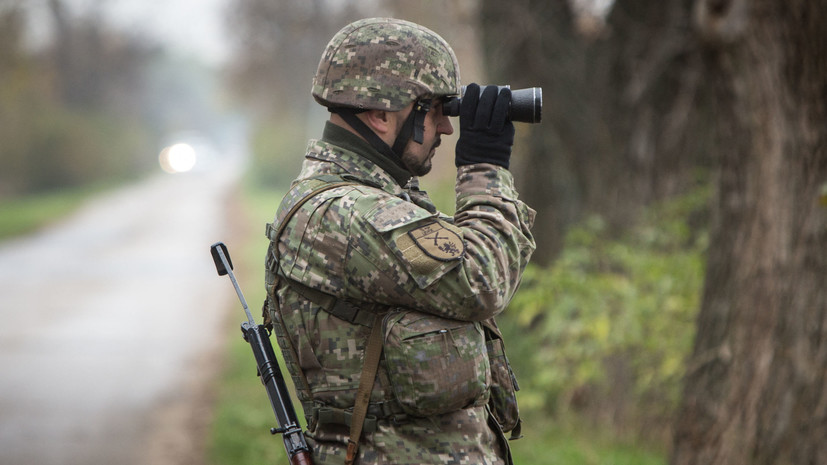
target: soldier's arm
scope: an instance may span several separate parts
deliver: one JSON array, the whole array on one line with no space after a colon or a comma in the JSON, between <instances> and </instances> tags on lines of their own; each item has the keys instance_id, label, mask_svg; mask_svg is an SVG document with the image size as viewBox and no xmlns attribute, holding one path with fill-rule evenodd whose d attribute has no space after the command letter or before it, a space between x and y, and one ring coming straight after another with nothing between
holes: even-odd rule
<instances>
[{"instance_id":1,"label":"soldier's arm","mask_svg":"<svg viewBox=\"0 0 827 465\"><path fill-rule=\"evenodd\" d=\"M488 164L475 164L459 167L457 181L457 208L452 225L409 203L387 196L381 199L366 195L357 199L348 226L348 249L343 269L346 280L344 294L349 298L410 307L455 319L480 320L492 317L504 309L516 291L523 271L534 249L534 241L530 231L535 213L518 199L511 174L507 170Z\"/></svg>"}]
</instances>

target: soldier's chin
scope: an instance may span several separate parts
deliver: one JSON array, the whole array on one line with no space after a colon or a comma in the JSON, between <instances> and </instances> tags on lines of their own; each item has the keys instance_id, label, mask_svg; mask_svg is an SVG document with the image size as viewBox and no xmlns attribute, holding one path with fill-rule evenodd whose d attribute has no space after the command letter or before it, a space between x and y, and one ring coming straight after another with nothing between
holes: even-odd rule
<instances>
[{"instance_id":1,"label":"soldier's chin","mask_svg":"<svg viewBox=\"0 0 827 465\"><path fill-rule=\"evenodd\" d=\"M432 156L427 159L427 161L420 166L418 172L417 176L423 176L431 172L431 171L433 167L432 160Z\"/></svg>"}]
</instances>

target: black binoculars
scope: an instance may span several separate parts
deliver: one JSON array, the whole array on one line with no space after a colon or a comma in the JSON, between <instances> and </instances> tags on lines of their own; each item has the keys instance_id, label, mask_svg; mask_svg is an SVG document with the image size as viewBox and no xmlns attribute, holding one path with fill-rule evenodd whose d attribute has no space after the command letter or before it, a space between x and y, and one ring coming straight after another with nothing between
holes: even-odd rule
<instances>
[{"instance_id":1,"label":"black binoculars","mask_svg":"<svg viewBox=\"0 0 827 465\"><path fill-rule=\"evenodd\" d=\"M515 122L538 123L541 121L542 113L542 88L537 87L512 90L512 94L508 116L511 121ZM449 97L443 103L443 114L447 116L458 116L460 113L461 97ZM465 93L466 87L464 85L461 90L463 96ZM486 86L480 84L480 93ZM498 86L500 89L505 88L510 88L510 86Z\"/></svg>"}]
</instances>

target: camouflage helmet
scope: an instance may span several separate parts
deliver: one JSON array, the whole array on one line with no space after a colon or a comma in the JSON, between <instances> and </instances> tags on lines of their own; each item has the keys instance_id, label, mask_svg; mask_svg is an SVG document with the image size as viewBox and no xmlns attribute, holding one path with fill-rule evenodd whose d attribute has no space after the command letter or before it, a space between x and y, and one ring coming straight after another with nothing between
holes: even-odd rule
<instances>
[{"instance_id":1,"label":"camouflage helmet","mask_svg":"<svg viewBox=\"0 0 827 465\"><path fill-rule=\"evenodd\" d=\"M322 56L313 83L312 95L322 105L329 107L342 107L399 111L420 98L458 95L460 91L459 67L455 54L447 42L434 32L422 26L406 21L389 18L372 18L357 21L346 26L331 39Z\"/></svg>"}]
</instances>

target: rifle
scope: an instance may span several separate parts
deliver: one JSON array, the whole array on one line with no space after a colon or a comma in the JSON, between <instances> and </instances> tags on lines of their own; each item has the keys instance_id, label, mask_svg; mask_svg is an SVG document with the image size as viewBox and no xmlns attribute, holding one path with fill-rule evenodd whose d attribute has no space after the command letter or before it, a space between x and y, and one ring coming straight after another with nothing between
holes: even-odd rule
<instances>
[{"instance_id":1,"label":"rifle","mask_svg":"<svg viewBox=\"0 0 827 465\"><path fill-rule=\"evenodd\" d=\"M279 426L270 430L271 434L282 434L285 447L290 461L292 465L312 465L311 451L306 442L299 423L283 377L272 347L267 330L263 325L256 325L234 275L232 263L226 245L221 242L217 242L211 246L211 253L219 276L229 275L238 296L246 313L247 321L241 324L241 330L245 341L250 344L257 363L258 375L266 389L271 405Z\"/></svg>"}]
</instances>

